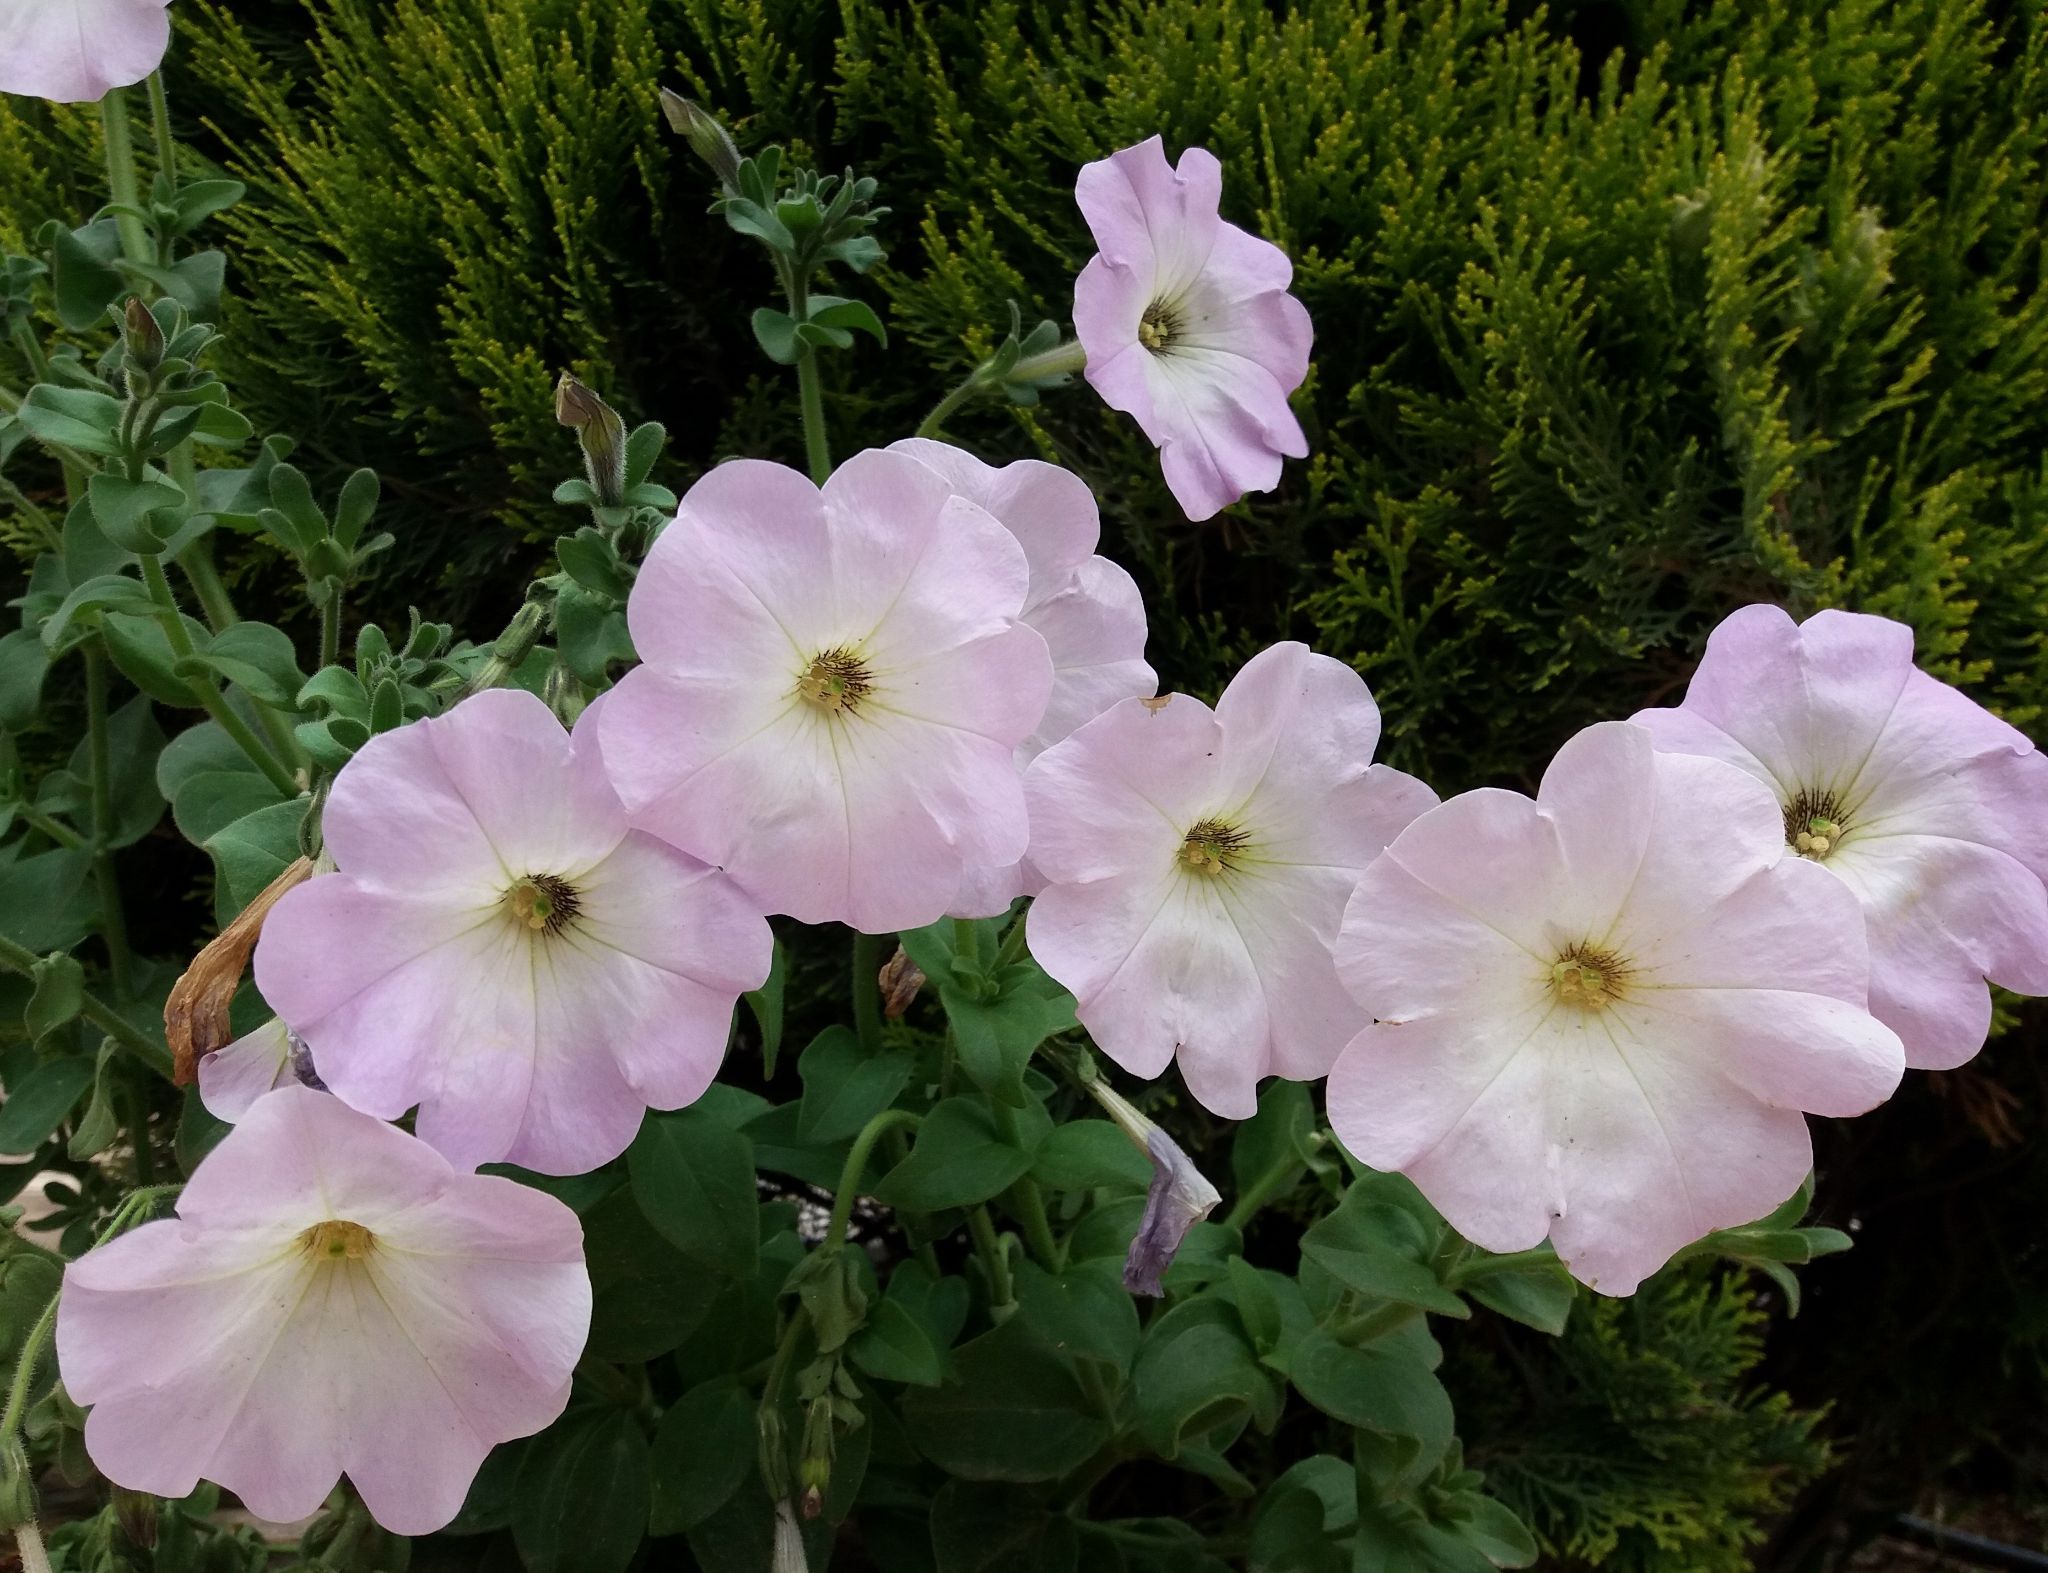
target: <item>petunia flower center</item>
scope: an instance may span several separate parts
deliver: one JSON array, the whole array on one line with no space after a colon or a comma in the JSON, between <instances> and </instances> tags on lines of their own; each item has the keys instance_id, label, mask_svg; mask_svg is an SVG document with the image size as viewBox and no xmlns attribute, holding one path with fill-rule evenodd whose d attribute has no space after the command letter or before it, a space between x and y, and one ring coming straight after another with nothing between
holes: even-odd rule
<instances>
[{"instance_id":1,"label":"petunia flower center","mask_svg":"<svg viewBox=\"0 0 2048 1573\"><path fill-rule=\"evenodd\" d=\"M1187 830L1179 856L1180 863L1191 872L1210 877L1218 876L1237 867L1250 838L1247 832L1222 820L1206 817Z\"/></svg>"},{"instance_id":2,"label":"petunia flower center","mask_svg":"<svg viewBox=\"0 0 2048 1573\"><path fill-rule=\"evenodd\" d=\"M507 891L505 900L516 921L535 933L550 935L558 933L576 917L580 909L579 894L567 881L556 875L535 875L520 880Z\"/></svg>"},{"instance_id":3,"label":"petunia flower center","mask_svg":"<svg viewBox=\"0 0 2048 1573\"><path fill-rule=\"evenodd\" d=\"M1613 952L1582 943L1566 948L1550 968L1550 984L1560 1003L1581 1010L1603 1009L1622 996L1631 970L1625 960Z\"/></svg>"},{"instance_id":4,"label":"petunia flower center","mask_svg":"<svg viewBox=\"0 0 2048 1573\"><path fill-rule=\"evenodd\" d=\"M376 1237L370 1230L352 1221L335 1219L322 1222L307 1229L299 1236L299 1243L306 1256L323 1265L359 1261L370 1255L376 1246Z\"/></svg>"},{"instance_id":5,"label":"petunia flower center","mask_svg":"<svg viewBox=\"0 0 2048 1573\"><path fill-rule=\"evenodd\" d=\"M1814 860L1824 860L1839 847L1848 828L1847 810L1833 791L1819 792L1802 790L1782 809L1786 843L1801 855Z\"/></svg>"},{"instance_id":6,"label":"petunia flower center","mask_svg":"<svg viewBox=\"0 0 2048 1573\"><path fill-rule=\"evenodd\" d=\"M854 651L840 645L815 656L798 680L797 689L800 696L828 714L855 714L873 686L872 674Z\"/></svg>"},{"instance_id":7,"label":"petunia flower center","mask_svg":"<svg viewBox=\"0 0 2048 1573\"><path fill-rule=\"evenodd\" d=\"M1172 303L1165 301L1154 301L1143 314L1138 329L1138 341L1149 351L1155 354L1164 353L1184 330L1179 313Z\"/></svg>"}]
</instances>

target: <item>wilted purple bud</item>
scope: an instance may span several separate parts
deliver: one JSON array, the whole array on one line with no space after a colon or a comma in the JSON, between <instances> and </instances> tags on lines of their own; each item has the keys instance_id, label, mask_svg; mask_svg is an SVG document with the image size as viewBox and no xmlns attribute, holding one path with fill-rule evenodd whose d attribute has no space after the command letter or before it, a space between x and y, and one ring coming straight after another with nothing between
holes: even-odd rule
<instances>
[{"instance_id":1,"label":"wilted purple bud","mask_svg":"<svg viewBox=\"0 0 2048 1573\"><path fill-rule=\"evenodd\" d=\"M1129 1293L1163 1297L1163 1278L1189 1230L1220 1203L1220 1194L1165 1131L1101 1080L1089 1076L1087 1090L1133 1142L1144 1151L1154 1167L1145 1210L1127 1257L1123 1282Z\"/></svg>"},{"instance_id":2,"label":"wilted purple bud","mask_svg":"<svg viewBox=\"0 0 2048 1573\"><path fill-rule=\"evenodd\" d=\"M293 1076L303 1085L316 1091L325 1092L330 1091L317 1073L310 1045L296 1033L287 1029L287 1039L290 1068Z\"/></svg>"},{"instance_id":3,"label":"wilted purple bud","mask_svg":"<svg viewBox=\"0 0 2048 1573\"><path fill-rule=\"evenodd\" d=\"M1220 1194L1167 1133L1154 1124L1147 1137L1146 1147L1155 1169L1141 1222L1128 1253L1123 1280L1128 1292L1158 1297L1163 1295L1163 1278L1189 1230L1219 1204Z\"/></svg>"}]
</instances>

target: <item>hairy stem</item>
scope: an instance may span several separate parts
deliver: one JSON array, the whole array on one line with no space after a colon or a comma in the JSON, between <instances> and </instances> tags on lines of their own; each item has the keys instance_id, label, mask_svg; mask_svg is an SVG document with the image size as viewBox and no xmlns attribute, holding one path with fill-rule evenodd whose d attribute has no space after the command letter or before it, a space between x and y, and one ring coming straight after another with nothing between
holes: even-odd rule
<instances>
[{"instance_id":1,"label":"hairy stem","mask_svg":"<svg viewBox=\"0 0 2048 1573\"><path fill-rule=\"evenodd\" d=\"M258 769L288 798L299 795L299 783L227 701L210 676L196 676L188 679L194 696ZM197 654L159 560L146 554L141 560L145 583L158 609L158 619L175 658L184 659Z\"/></svg>"},{"instance_id":2,"label":"hairy stem","mask_svg":"<svg viewBox=\"0 0 2048 1573\"><path fill-rule=\"evenodd\" d=\"M99 900L101 932L107 950L110 978L117 999L132 997L132 972L124 910L109 844L113 827L111 799L112 768L105 657L95 640L83 648L86 676L93 873Z\"/></svg>"},{"instance_id":3,"label":"hairy stem","mask_svg":"<svg viewBox=\"0 0 2048 1573\"><path fill-rule=\"evenodd\" d=\"M15 815L65 848L72 850L84 850L91 846L90 840L67 827L43 811L25 802L15 804Z\"/></svg>"},{"instance_id":4,"label":"hairy stem","mask_svg":"<svg viewBox=\"0 0 2048 1573\"><path fill-rule=\"evenodd\" d=\"M1063 1254L1053 1234L1041 1191L1036 1181L1027 1175L1015 1182L1007 1194L1014 1214L1024 1226L1026 1240L1035 1256L1047 1272L1057 1274L1063 1267ZM1007 1144L1022 1149L1023 1141L1015 1111L998 1098L990 1098L998 1133Z\"/></svg>"},{"instance_id":5,"label":"hairy stem","mask_svg":"<svg viewBox=\"0 0 2048 1573\"><path fill-rule=\"evenodd\" d=\"M879 975L891 952L895 936L856 934L853 945L852 974L853 1009L856 1029L863 1053L870 1056L880 1051L882 1044L882 1022Z\"/></svg>"},{"instance_id":6,"label":"hairy stem","mask_svg":"<svg viewBox=\"0 0 2048 1573\"><path fill-rule=\"evenodd\" d=\"M922 439L938 439L941 435L946 421L961 408L977 396L988 386L981 368L978 368L942 397L916 428L914 435Z\"/></svg>"},{"instance_id":7,"label":"hairy stem","mask_svg":"<svg viewBox=\"0 0 2048 1573\"><path fill-rule=\"evenodd\" d=\"M827 1230L820 1249L831 1250L843 1244L868 1160L875 1143L888 1131L904 1127L916 1127L921 1118L909 1110L885 1109L870 1119L855 1138L841 1173Z\"/></svg>"},{"instance_id":8,"label":"hairy stem","mask_svg":"<svg viewBox=\"0 0 2048 1573\"><path fill-rule=\"evenodd\" d=\"M141 207L126 89L117 87L108 92L100 102L110 194L115 202L130 207ZM123 252L130 262L152 264L158 259L141 219L133 213L121 213L115 216Z\"/></svg>"},{"instance_id":9,"label":"hairy stem","mask_svg":"<svg viewBox=\"0 0 2048 1573\"><path fill-rule=\"evenodd\" d=\"M997 1235L985 1204L977 1204L967 1213L970 1234L991 1284L992 1310L1002 1312L1016 1303L1011 1272L1005 1252Z\"/></svg>"}]
</instances>

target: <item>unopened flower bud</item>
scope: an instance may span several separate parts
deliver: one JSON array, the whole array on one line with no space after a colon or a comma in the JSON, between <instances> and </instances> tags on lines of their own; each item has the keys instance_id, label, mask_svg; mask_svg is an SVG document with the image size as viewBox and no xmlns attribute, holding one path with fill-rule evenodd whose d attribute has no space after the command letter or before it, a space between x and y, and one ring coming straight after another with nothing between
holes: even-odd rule
<instances>
[{"instance_id":1,"label":"unopened flower bud","mask_svg":"<svg viewBox=\"0 0 2048 1573\"><path fill-rule=\"evenodd\" d=\"M494 643L492 656L479 668L462 690L463 697L498 687L511 680L546 629L547 609L535 601L523 604Z\"/></svg>"},{"instance_id":2,"label":"unopened flower bud","mask_svg":"<svg viewBox=\"0 0 2048 1573\"><path fill-rule=\"evenodd\" d=\"M661 107L670 127L685 138L692 150L711 170L727 191L736 190L740 156L737 146L722 124L700 105L664 87L660 92Z\"/></svg>"},{"instance_id":3,"label":"unopened flower bud","mask_svg":"<svg viewBox=\"0 0 2048 1573\"><path fill-rule=\"evenodd\" d=\"M894 1020L902 1019L927 981L927 977L900 945L880 971L878 978L884 1017Z\"/></svg>"},{"instance_id":4,"label":"unopened flower bud","mask_svg":"<svg viewBox=\"0 0 2048 1573\"><path fill-rule=\"evenodd\" d=\"M130 371L146 375L162 364L167 343L161 326L146 304L138 297L131 296L125 304L122 326L122 339Z\"/></svg>"},{"instance_id":5,"label":"unopened flower bud","mask_svg":"<svg viewBox=\"0 0 2048 1573\"><path fill-rule=\"evenodd\" d=\"M791 1502L787 1498L777 1501L772 1565L771 1573L808 1573L808 1564L802 1537L802 1531Z\"/></svg>"},{"instance_id":6,"label":"unopened flower bud","mask_svg":"<svg viewBox=\"0 0 2048 1573\"><path fill-rule=\"evenodd\" d=\"M153 1495L114 1485L111 1491L111 1502L117 1522L126 1538L139 1549L149 1550L156 1546L158 1535L158 1499Z\"/></svg>"},{"instance_id":7,"label":"unopened flower bud","mask_svg":"<svg viewBox=\"0 0 2048 1573\"><path fill-rule=\"evenodd\" d=\"M188 1086L196 1079L198 1062L203 1056L227 1045L234 1037L228 1013L269 912L283 895L312 875L314 865L303 856L286 867L213 941L203 948L173 986L164 1005L165 1038L172 1052L174 1085Z\"/></svg>"},{"instance_id":8,"label":"unopened flower bud","mask_svg":"<svg viewBox=\"0 0 2048 1573\"><path fill-rule=\"evenodd\" d=\"M34 1519L35 1499L31 1471L25 1451L17 1438L9 1438L0 1452L0 1533L14 1533Z\"/></svg>"},{"instance_id":9,"label":"unopened flower bud","mask_svg":"<svg viewBox=\"0 0 2048 1573\"><path fill-rule=\"evenodd\" d=\"M625 484L625 449L626 429L622 418L594 392L571 374L564 373L557 385L555 410L558 423L576 430L589 481L603 507L623 507Z\"/></svg>"}]
</instances>

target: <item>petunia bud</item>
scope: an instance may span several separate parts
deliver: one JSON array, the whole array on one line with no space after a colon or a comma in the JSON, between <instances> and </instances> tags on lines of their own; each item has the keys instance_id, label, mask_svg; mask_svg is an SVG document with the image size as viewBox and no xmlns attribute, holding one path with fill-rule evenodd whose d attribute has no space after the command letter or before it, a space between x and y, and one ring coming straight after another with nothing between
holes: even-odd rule
<instances>
[{"instance_id":1,"label":"petunia bud","mask_svg":"<svg viewBox=\"0 0 2048 1573\"><path fill-rule=\"evenodd\" d=\"M213 941L203 948L169 992L164 1008L165 1035L173 1057L173 1081L179 1087L193 1084L201 1057L228 1044L234 1038L228 1012L269 912L282 897L312 874L314 865L303 856L286 867Z\"/></svg>"},{"instance_id":2,"label":"petunia bud","mask_svg":"<svg viewBox=\"0 0 2048 1573\"><path fill-rule=\"evenodd\" d=\"M791 1502L785 1498L777 1502L772 1568L770 1573L808 1573L808 1565L801 1528Z\"/></svg>"},{"instance_id":3,"label":"petunia bud","mask_svg":"<svg viewBox=\"0 0 2048 1573\"><path fill-rule=\"evenodd\" d=\"M557 384L555 414L559 423L575 430L583 453L587 477L602 506L612 508L623 506L625 486L625 451L626 429L622 418L593 391L571 374L564 373Z\"/></svg>"},{"instance_id":4,"label":"petunia bud","mask_svg":"<svg viewBox=\"0 0 2048 1573\"><path fill-rule=\"evenodd\" d=\"M741 156L733 140L722 124L700 105L664 87L660 92L661 107L670 127L685 138L692 150L712 171L726 190L735 192Z\"/></svg>"},{"instance_id":5,"label":"petunia bud","mask_svg":"<svg viewBox=\"0 0 2048 1573\"><path fill-rule=\"evenodd\" d=\"M147 1550L156 1547L158 1536L158 1497L116 1485L111 1489L111 1503L117 1521L123 1533L136 1548Z\"/></svg>"},{"instance_id":6,"label":"petunia bud","mask_svg":"<svg viewBox=\"0 0 2048 1573\"><path fill-rule=\"evenodd\" d=\"M0 1532L14 1532L35 1518L35 1496L31 1469L25 1451L17 1438L9 1438L0 1449Z\"/></svg>"},{"instance_id":7,"label":"petunia bud","mask_svg":"<svg viewBox=\"0 0 2048 1573\"><path fill-rule=\"evenodd\" d=\"M927 981L927 976L910 958L905 950L899 946L880 972L878 979L881 993L883 1014L888 1019L901 1020Z\"/></svg>"},{"instance_id":8,"label":"petunia bud","mask_svg":"<svg viewBox=\"0 0 2048 1573\"><path fill-rule=\"evenodd\" d=\"M144 379L161 365L165 354L166 342L163 330L156 317L139 297L131 296L125 304L122 326L122 340L130 373L143 373Z\"/></svg>"},{"instance_id":9,"label":"petunia bud","mask_svg":"<svg viewBox=\"0 0 2048 1573\"><path fill-rule=\"evenodd\" d=\"M1142 1219L1127 1256L1123 1283L1130 1293L1163 1297L1163 1279L1188 1231L1220 1204L1220 1193L1163 1129L1100 1079L1092 1077L1085 1083L1089 1092L1155 1166Z\"/></svg>"}]
</instances>

